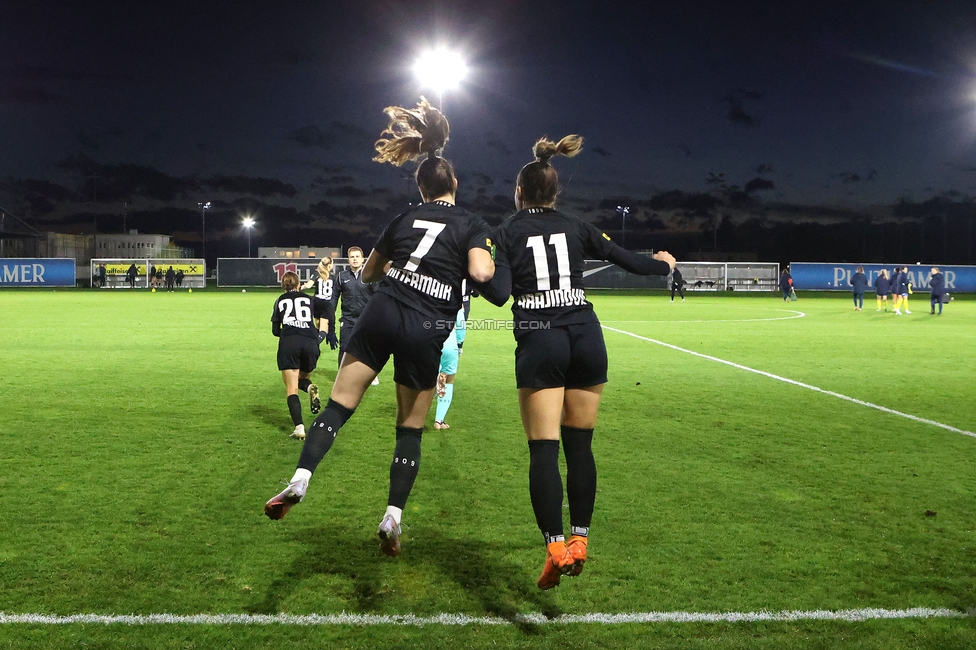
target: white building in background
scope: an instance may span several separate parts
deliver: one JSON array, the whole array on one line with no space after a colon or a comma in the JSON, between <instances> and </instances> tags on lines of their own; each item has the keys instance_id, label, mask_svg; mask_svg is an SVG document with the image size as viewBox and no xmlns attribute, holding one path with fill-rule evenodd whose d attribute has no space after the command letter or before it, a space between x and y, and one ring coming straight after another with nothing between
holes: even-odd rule
<instances>
[{"instance_id":1,"label":"white building in background","mask_svg":"<svg viewBox=\"0 0 976 650\"><path fill-rule=\"evenodd\" d=\"M141 234L132 229L128 234L98 234L95 239L95 250L92 257L99 258L181 258L188 257L188 251L174 244L171 236L156 234Z\"/></svg>"},{"instance_id":2,"label":"white building in background","mask_svg":"<svg viewBox=\"0 0 976 650\"><path fill-rule=\"evenodd\" d=\"M257 255L260 258L284 258L293 259L316 258L321 259L327 257L339 257L341 254L341 247L313 247L301 246L299 247L259 247Z\"/></svg>"}]
</instances>

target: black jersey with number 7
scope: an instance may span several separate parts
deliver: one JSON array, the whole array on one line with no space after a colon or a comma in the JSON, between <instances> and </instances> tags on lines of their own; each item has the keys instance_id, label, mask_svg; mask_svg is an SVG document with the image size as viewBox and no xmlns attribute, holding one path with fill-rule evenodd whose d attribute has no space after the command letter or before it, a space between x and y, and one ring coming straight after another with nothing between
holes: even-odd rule
<instances>
[{"instance_id":1,"label":"black jersey with number 7","mask_svg":"<svg viewBox=\"0 0 976 650\"><path fill-rule=\"evenodd\" d=\"M432 318L453 320L462 304L461 282L467 276L468 251L477 248L490 251L490 230L483 220L449 203L438 201L419 205L397 216L382 233L375 244L376 251L391 260L391 267L377 290L386 294Z\"/></svg>"}]
</instances>

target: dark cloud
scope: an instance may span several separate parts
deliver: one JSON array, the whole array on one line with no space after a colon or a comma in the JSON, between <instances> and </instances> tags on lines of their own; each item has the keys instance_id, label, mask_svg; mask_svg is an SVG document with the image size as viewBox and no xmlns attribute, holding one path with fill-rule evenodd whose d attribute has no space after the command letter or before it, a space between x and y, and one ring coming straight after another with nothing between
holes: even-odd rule
<instances>
[{"instance_id":1,"label":"dark cloud","mask_svg":"<svg viewBox=\"0 0 976 650\"><path fill-rule=\"evenodd\" d=\"M588 150L599 155L603 157L607 157L611 155L611 154L601 147L595 147Z\"/></svg>"},{"instance_id":2,"label":"dark cloud","mask_svg":"<svg viewBox=\"0 0 976 650\"><path fill-rule=\"evenodd\" d=\"M297 196L298 191L295 186L277 179L257 177L215 175L199 180L199 184L202 188L233 193L240 193L263 197L278 195L289 197Z\"/></svg>"},{"instance_id":3,"label":"dark cloud","mask_svg":"<svg viewBox=\"0 0 976 650\"><path fill-rule=\"evenodd\" d=\"M741 99L735 95L728 95L722 100L728 103L729 109L726 116L730 123L746 126L755 126L757 122L755 117L746 112Z\"/></svg>"},{"instance_id":4,"label":"dark cloud","mask_svg":"<svg viewBox=\"0 0 976 650\"><path fill-rule=\"evenodd\" d=\"M490 149L492 149L499 153L507 156L513 153L507 146L502 139L497 133L491 132L487 134L486 145Z\"/></svg>"},{"instance_id":5,"label":"dark cloud","mask_svg":"<svg viewBox=\"0 0 976 650\"><path fill-rule=\"evenodd\" d=\"M330 188L325 191L326 196L332 197L355 198L361 197L367 195L367 191L348 185L335 188Z\"/></svg>"},{"instance_id":6,"label":"dark cloud","mask_svg":"<svg viewBox=\"0 0 976 650\"><path fill-rule=\"evenodd\" d=\"M326 132L316 125L307 125L288 132L286 137L304 148L316 148L331 149L341 144L355 143L359 144L369 139L366 131L356 125L333 121Z\"/></svg>"},{"instance_id":7,"label":"dark cloud","mask_svg":"<svg viewBox=\"0 0 976 650\"><path fill-rule=\"evenodd\" d=\"M308 125L288 132L287 137L305 148L311 148L316 147L329 149L335 144L334 139L331 139L318 127L314 125Z\"/></svg>"},{"instance_id":8,"label":"dark cloud","mask_svg":"<svg viewBox=\"0 0 976 650\"><path fill-rule=\"evenodd\" d=\"M771 190L775 188L773 181L757 177L747 182L744 187L744 193L749 194L756 191Z\"/></svg>"},{"instance_id":9,"label":"dark cloud","mask_svg":"<svg viewBox=\"0 0 976 650\"><path fill-rule=\"evenodd\" d=\"M471 176L476 184L484 186L492 186L494 182L493 178L483 173L477 172L473 172Z\"/></svg>"},{"instance_id":10,"label":"dark cloud","mask_svg":"<svg viewBox=\"0 0 976 650\"><path fill-rule=\"evenodd\" d=\"M833 176L838 179L843 183L848 184L859 183L863 181L875 181L877 174L876 170L870 170L867 174L863 175L853 172L841 172Z\"/></svg>"},{"instance_id":11,"label":"dark cloud","mask_svg":"<svg viewBox=\"0 0 976 650\"><path fill-rule=\"evenodd\" d=\"M774 169L772 164L759 164L755 169L756 174L765 174L774 173Z\"/></svg>"}]
</instances>

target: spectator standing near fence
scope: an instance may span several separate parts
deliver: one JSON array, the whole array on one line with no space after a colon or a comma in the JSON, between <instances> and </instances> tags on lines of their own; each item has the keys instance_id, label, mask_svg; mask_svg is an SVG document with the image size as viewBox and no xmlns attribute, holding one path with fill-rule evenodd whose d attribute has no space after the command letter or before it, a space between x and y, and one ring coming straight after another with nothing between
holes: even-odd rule
<instances>
[{"instance_id":1,"label":"spectator standing near fence","mask_svg":"<svg viewBox=\"0 0 976 650\"><path fill-rule=\"evenodd\" d=\"M881 269L874 283L874 286L876 290L876 297L877 307L876 311L881 312L882 306L886 312L887 310L887 298L890 293L890 282L887 270L885 269Z\"/></svg>"},{"instance_id":2,"label":"spectator standing near fence","mask_svg":"<svg viewBox=\"0 0 976 650\"><path fill-rule=\"evenodd\" d=\"M942 315L945 293L945 278L937 266L931 269L931 274L929 282L930 286L930 298L931 314L935 314L935 307L938 303L938 313Z\"/></svg>"},{"instance_id":3,"label":"spectator standing near fence","mask_svg":"<svg viewBox=\"0 0 976 650\"><path fill-rule=\"evenodd\" d=\"M171 265L169 266L165 274L165 279L167 291L171 292L176 290L175 289L176 273Z\"/></svg>"},{"instance_id":4,"label":"spectator standing near fence","mask_svg":"<svg viewBox=\"0 0 976 650\"><path fill-rule=\"evenodd\" d=\"M789 301L793 286L793 281L790 273L789 272L789 267L785 267L782 272L779 281L779 285L782 292L784 301Z\"/></svg>"},{"instance_id":5,"label":"spectator standing near fence","mask_svg":"<svg viewBox=\"0 0 976 650\"><path fill-rule=\"evenodd\" d=\"M895 295L895 315L902 315L901 308L903 305L905 314L912 314L908 307L908 299L910 288L910 283L907 272L907 267L896 267L896 275L892 278L893 291Z\"/></svg>"},{"instance_id":6,"label":"spectator standing near fence","mask_svg":"<svg viewBox=\"0 0 976 650\"><path fill-rule=\"evenodd\" d=\"M853 300L856 311L863 311L863 304L864 294L868 285L868 280L864 272L863 266L858 266L850 281L852 286Z\"/></svg>"},{"instance_id":7,"label":"spectator standing near fence","mask_svg":"<svg viewBox=\"0 0 976 650\"><path fill-rule=\"evenodd\" d=\"M133 262L127 270L126 275L126 280L129 284L130 288L134 288L135 286L136 279L138 275L138 270L135 264Z\"/></svg>"}]
</instances>

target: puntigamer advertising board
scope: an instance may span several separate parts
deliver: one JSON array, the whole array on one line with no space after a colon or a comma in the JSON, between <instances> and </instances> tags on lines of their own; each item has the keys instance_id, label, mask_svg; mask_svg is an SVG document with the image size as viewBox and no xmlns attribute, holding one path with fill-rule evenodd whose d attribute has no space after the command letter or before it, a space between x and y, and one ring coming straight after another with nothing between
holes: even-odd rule
<instances>
[{"instance_id":1,"label":"puntigamer advertising board","mask_svg":"<svg viewBox=\"0 0 976 650\"><path fill-rule=\"evenodd\" d=\"M790 272L794 282L794 287L799 290L837 290L850 291L852 287L849 280L859 266L863 266L864 272L868 279L869 287L873 286L882 269L887 269L889 277L895 267L907 267L910 281L916 291L928 291L932 268L936 266L945 277L947 292L976 292L976 266L965 266L922 264L840 264L795 262L790 264Z\"/></svg>"},{"instance_id":2,"label":"puntigamer advertising board","mask_svg":"<svg viewBox=\"0 0 976 650\"><path fill-rule=\"evenodd\" d=\"M1 258L0 263L0 287L14 287L75 286L76 278L76 271L75 260L70 258Z\"/></svg>"}]
</instances>

